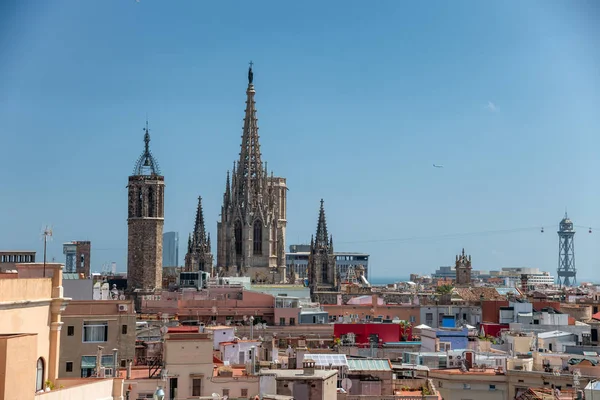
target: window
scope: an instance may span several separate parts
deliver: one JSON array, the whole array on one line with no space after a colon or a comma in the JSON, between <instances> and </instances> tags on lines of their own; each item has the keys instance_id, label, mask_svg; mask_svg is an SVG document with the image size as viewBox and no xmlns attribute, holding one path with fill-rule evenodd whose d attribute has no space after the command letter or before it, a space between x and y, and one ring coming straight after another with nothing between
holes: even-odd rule
<instances>
[{"instance_id":1,"label":"window","mask_svg":"<svg viewBox=\"0 0 600 400\"><path fill-rule=\"evenodd\" d=\"M496 388L495 384L490 384L489 386L489 390L491 391L495 391L496 389Z\"/></svg>"},{"instance_id":2,"label":"window","mask_svg":"<svg viewBox=\"0 0 600 400\"><path fill-rule=\"evenodd\" d=\"M323 283L327 283L328 281L328 266L326 262L323 262L321 268L321 282Z\"/></svg>"},{"instance_id":3,"label":"window","mask_svg":"<svg viewBox=\"0 0 600 400\"><path fill-rule=\"evenodd\" d=\"M280 317L280 326L285 326L285 319L284 317Z\"/></svg>"},{"instance_id":4,"label":"window","mask_svg":"<svg viewBox=\"0 0 600 400\"><path fill-rule=\"evenodd\" d=\"M84 321L83 326L83 342L106 342L108 334L108 323L105 321Z\"/></svg>"},{"instance_id":5,"label":"window","mask_svg":"<svg viewBox=\"0 0 600 400\"><path fill-rule=\"evenodd\" d=\"M428 325L432 325L433 321L433 313L426 313L426 324Z\"/></svg>"},{"instance_id":6,"label":"window","mask_svg":"<svg viewBox=\"0 0 600 400\"><path fill-rule=\"evenodd\" d=\"M201 396L202 394L202 379L200 378L195 378L193 379L192 380L192 396Z\"/></svg>"},{"instance_id":7,"label":"window","mask_svg":"<svg viewBox=\"0 0 600 400\"><path fill-rule=\"evenodd\" d=\"M128 329L127 325L122 325L122 329L121 333L124 335L128 334L127 333L127 327Z\"/></svg>"},{"instance_id":8,"label":"window","mask_svg":"<svg viewBox=\"0 0 600 400\"><path fill-rule=\"evenodd\" d=\"M241 397L248 397L248 389L246 388L242 388L241 391Z\"/></svg>"},{"instance_id":9,"label":"window","mask_svg":"<svg viewBox=\"0 0 600 400\"><path fill-rule=\"evenodd\" d=\"M289 325L293 325L291 326L295 325L295 319L294 317L290 317L289 321Z\"/></svg>"},{"instance_id":10,"label":"window","mask_svg":"<svg viewBox=\"0 0 600 400\"><path fill-rule=\"evenodd\" d=\"M121 368L126 368L127 366L127 361L126 359L122 359L121 358L120 363Z\"/></svg>"},{"instance_id":11,"label":"window","mask_svg":"<svg viewBox=\"0 0 600 400\"><path fill-rule=\"evenodd\" d=\"M256 220L254 223L253 230L253 251L255 255L261 255L262 253L262 224L260 220Z\"/></svg>"},{"instance_id":12,"label":"window","mask_svg":"<svg viewBox=\"0 0 600 400\"><path fill-rule=\"evenodd\" d=\"M415 316L411 316L409 317L409 321L412 325L412 323L416 323L416 318Z\"/></svg>"},{"instance_id":13,"label":"window","mask_svg":"<svg viewBox=\"0 0 600 400\"><path fill-rule=\"evenodd\" d=\"M463 389L466 390L470 390L471 388L470 384L466 383L463 383Z\"/></svg>"},{"instance_id":14,"label":"window","mask_svg":"<svg viewBox=\"0 0 600 400\"><path fill-rule=\"evenodd\" d=\"M229 396L229 389L223 389L222 392L223 392L222 395L225 396Z\"/></svg>"},{"instance_id":15,"label":"window","mask_svg":"<svg viewBox=\"0 0 600 400\"><path fill-rule=\"evenodd\" d=\"M237 255L241 255L242 253L242 228L241 223L238 219L235 223L234 230L235 246L235 250Z\"/></svg>"},{"instance_id":16,"label":"window","mask_svg":"<svg viewBox=\"0 0 600 400\"><path fill-rule=\"evenodd\" d=\"M73 362L66 362L66 372L73 372Z\"/></svg>"},{"instance_id":17,"label":"window","mask_svg":"<svg viewBox=\"0 0 600 400\"><path fill-rule=\"evenodd\" d=\"M67 336L74 336L74 326L68 326L67 329Z\"/></svg>"},{"instance_id":18,"label":"window","mask_svg":"<svg viewBox=\"0 0 600 400\"><path fill-rule=\"evenodd\" d=\"M41 357L37 359L36 384L36 391L43 390L44 378L44 361Z\"/></svg>"}]
</instances>

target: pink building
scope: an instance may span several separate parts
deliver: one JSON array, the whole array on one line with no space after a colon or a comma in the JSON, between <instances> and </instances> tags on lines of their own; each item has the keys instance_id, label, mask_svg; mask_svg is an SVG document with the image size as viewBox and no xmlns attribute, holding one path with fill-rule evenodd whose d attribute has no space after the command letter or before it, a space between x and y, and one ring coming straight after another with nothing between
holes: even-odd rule
<instances>
[{"instance_id":1,"label":"pink building","mask_svg":"<svg viewBox=\"0 0 600 400\"><path fill-rule=\"evenodd\" d=\"M252 315L256 322L265 322L273 325L274 311L274 299L272 295L249 291L240 286L225 286L197 291L170 292L164 291L160 296L149 296L141 301L142 314L156 315L167 314L177 316L180 321L199 321L207 324L212 322L221 323L228 321L232 324L242 324Z\"/></svg>"}]
</instances>

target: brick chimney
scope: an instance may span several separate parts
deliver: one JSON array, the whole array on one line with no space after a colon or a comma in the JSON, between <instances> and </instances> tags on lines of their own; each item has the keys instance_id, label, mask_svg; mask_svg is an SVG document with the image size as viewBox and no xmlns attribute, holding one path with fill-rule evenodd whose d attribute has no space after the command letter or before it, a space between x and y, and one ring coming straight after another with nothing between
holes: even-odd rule
<instances>
[{"instance_id":1,"label":"brick chimney","mask_svg":"<svg viewBox=\"0 0 600 400\"><path fill-rule=\"evenodd\" d=\"M314 375L315 367L315 361L309 358L305 358L302 363L303 369L303 374L306 375Z\"/></svg>"}]
</instances>

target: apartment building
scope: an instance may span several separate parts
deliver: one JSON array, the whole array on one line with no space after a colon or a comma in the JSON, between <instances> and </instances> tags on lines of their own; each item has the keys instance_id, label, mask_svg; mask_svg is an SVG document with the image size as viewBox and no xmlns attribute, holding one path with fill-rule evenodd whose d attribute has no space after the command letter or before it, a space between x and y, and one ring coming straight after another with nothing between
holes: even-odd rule
<instances>
[{"instance_id":1,"label":"apartment building","mask_svg":"<svg viewBox=\"0 0 600 400\"><path fill-rule=\"evenodd\" d=\"M135 354L136 326L136 316L132 300L82 300L80 301L72 301L66 308L63 314L64 325L62 330L61 343L62 350L60 355L59 376L64 377L88 377L97 375L97 359L100 353L101 361L100 363L104 376L116 376L115 369L126 368L128 362L133 361Z\"/></svg>"}]
</instances>

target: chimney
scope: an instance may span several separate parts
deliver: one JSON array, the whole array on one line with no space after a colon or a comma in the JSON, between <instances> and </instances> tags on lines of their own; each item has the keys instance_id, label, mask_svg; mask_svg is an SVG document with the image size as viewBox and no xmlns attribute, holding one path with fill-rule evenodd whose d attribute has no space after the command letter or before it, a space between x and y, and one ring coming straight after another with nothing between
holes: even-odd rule
<instances>
[{"instance_id":1,"label":"chimney","mask_svg":"<svg viewBox=\"0 0 600 400\"><path fill-rule=\"evenodd\" d=\"M100 377L102 365L102 354L103 346L97 346L96 366L96 376L99 377Z\"/></svg>"},{"instance_id":2,"label":"chimney","mask_svg":"<svg viewBox=\"0 0 600 400\"><path fill-rule=\"evenodd\" d=\"M111 351L113 351L113 377L117 377L118 375L118 349L115 348Z\"/></svg>"},{"instance_id":3,"label":"chimney","mask_svg":"<svg viewBox=\"0 0 600 400\"><path fill-rule=\"evenodd\" d=\"M305 358L302 363L303 369L303 374L306 375L314 375L315 367L315 361L309 358Z\"/></svg>"},{"instance_id":4,"label":"chimney","mask_svg":"<svg viewBox=\"0 0 600 400\"><path fill-rule=\"evenodd\" d=\"M130 360L127 365L126 379L128 380L131 379L131 375L132 363Z\"/></svg>"},{"instance_id":5,"label":"chimney","mask_svg":"<svg viewBox=\"0 0 600 400\"><path fill-rule=\"evenodd\" d=\"M199 327L198 328L198 333L204 333L205 331L205 327L204 323L200 323Z\"/></svg>"},{"instance_id":6,"label":"chimney","mask_svg":"<svg viewBox=\"0 0 600 400\"><path fill-rule=\"evenodd\" d=\"M304 356L308 351L309 350L305 347L297 347L296 350L296 368L300 369L299 368L303 365L301 364L304 358Z\"/></svg>"}]
</instances>

